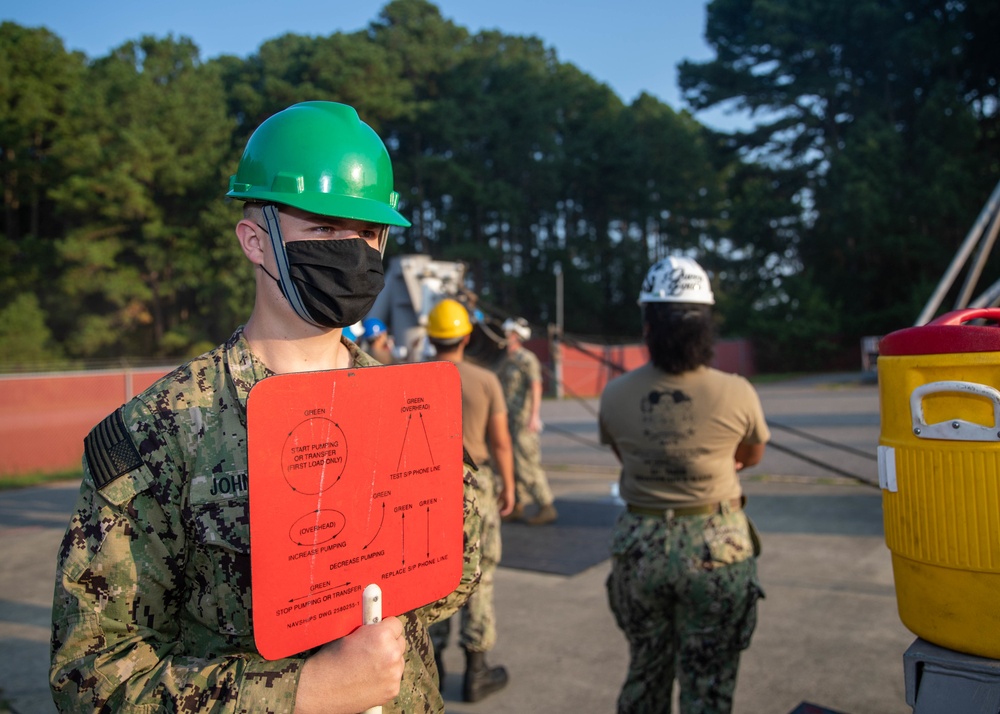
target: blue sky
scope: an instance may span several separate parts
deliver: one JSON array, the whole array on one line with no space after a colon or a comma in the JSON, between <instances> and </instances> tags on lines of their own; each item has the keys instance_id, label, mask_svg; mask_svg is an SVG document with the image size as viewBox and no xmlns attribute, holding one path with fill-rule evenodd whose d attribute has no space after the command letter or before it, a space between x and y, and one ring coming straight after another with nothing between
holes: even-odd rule
<instances>
[{"instance_id":1,"label":"blue sky","mask_svg":"<svg viewBox=\"0 0 1000 714\"><path fill-rule=\"evenodd\" d=\"M626 102L630 102L643 90L679 110L684 108L678 91L676 65L683 59L705 61L714 55L703 39L706 0L575 0L436 0L443 16L468 30L497 29L512 35L536 35L563 60L610 86ZM241 0L223 3L210 0L87 0L0 0L0 20L9 20L28 27L45 26L61 38L67 47L97 58L122 43L147 34L159 36L189 36L201 50L203 60L223 54L248 56L267 40L289 32L314 36L362 29L375 19L388 0L282 0ZM716 110L697 114L698 119L711 126L727 129L750 123L745 119Z\"/></svg>"}]
</instances>

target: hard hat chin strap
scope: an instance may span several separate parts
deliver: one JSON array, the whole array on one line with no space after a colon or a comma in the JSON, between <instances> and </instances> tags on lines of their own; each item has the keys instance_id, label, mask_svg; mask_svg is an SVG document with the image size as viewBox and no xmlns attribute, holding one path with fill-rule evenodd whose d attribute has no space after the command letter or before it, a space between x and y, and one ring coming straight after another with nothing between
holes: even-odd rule
<instances>
[{"instance_id":1,"label":"hard hat chin strap","mask_svg":"<svg viewBox=\"0 0 1000 714\"><path fill-rule=\"evenodd\" d=\"M381 229L378 242L380 254L384 257L385 250L387 243L390 225L384 224Z\"/></svg>"},{"instance_id":2,"label":"hard hat chin strap","mask_svg":"<svg viewBox=\"0 0 1000 714\"><path fill-rule=\"evenodd\" d=\"M290 275L290 269L280 225L278 207L274 204L265 204L262 208L266 231L269 237L278 272L277 282L282 293L298 316L310 324L321 327L309 314Z\"/></svg>"}]
</instances>

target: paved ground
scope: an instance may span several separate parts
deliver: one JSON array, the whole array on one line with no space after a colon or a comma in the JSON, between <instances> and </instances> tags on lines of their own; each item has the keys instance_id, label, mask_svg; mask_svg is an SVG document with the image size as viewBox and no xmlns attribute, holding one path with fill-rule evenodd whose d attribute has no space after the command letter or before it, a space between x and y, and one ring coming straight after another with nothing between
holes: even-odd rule
<instances>
[{"instance_id":1,"label":"paved ground","mask_svg":"<svg viewBox=\"0 0 1000 714\"><path fill-rule=\"evenodd\" d=\"M804 701L845 714L907 714L901 655L915 638L898 622L889 555L882 538L881 492L861 481L876 481L874 456L879 426L877 388L848 375L830 379L780 383L759 388L775 438L761 465L745 473L748 509L765 538L759 567L767 598L761 603L759 627L742 662L736 702L736 714L788 714ZM490 660L506 665L513 676L509 688L476 705L459 701L461 656L457 646L446 649L448 714L487 714L548 712L594 714L611 712L627 665L627 647L607 608L602 587L609 567L591 539L572 540L595 564L568 575L502 566L496 581L500 640ZM0 492L0 538L5 556L0 564L0 690L15 714L53 714L46 681L49 621L55 551L76 492L76 484ZM543 452L553 489L570 514L591 512L582 507L616 509L610 489L616 478L613 456L596 444L595 401L546 401ZM581 527L568 516L537 541L568 547L559 530ZM853 450L846 452L801 436L804 432ZM510 532L508 542L524 550L524 534ZM593 528L606 528L607 519L597 519Z\"/></svg>"}]
</instances>

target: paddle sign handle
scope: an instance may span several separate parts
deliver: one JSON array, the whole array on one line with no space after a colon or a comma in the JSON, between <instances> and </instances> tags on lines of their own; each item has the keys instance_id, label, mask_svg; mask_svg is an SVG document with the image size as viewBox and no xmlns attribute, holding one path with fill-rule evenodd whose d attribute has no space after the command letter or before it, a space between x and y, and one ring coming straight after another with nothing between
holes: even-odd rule
<instances>
[{"instance_id":1,"label":"paddle sign handle","mask_svg":"<svg viewBox=\"0 0 1000 714\"><path fill-rule=\"evenodd\" d=\"M380 587L376 584L372 583L367 586L363 592L363 625L375 624L381 621L382 617L382 592ZM382 714L382 706L380 705L365 710L364 714Z\"/></svg>"},{"instance_id":2,"label":"paddle sign handle","mask_svg":"<svg viewBox=\"0 0 1000 714\"><path fill-rule=\"evenodd\" d=\"M363 624L367 625L376 624L382 620L382 594L381 589L378 585L373 583L368 585L363 592Z\"/></svg>"}]
</instances>

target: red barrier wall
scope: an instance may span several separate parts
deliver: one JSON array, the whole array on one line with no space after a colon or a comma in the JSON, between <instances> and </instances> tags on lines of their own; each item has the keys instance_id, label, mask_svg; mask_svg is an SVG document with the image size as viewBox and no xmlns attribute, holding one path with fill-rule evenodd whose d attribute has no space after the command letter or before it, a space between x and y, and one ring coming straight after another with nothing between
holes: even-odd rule
<instances>
[{"instance_id":1,"label":"red barrier wall","mask_svg":"<svg viewBox=\"0 0 1000 714\"><path fill-rule=\"evenodd\" d=\"M607 382L625 371L635 369L648 361L648 353L644 345L638 344L612 346L586 343L574 343L574 345L562 344L562 378L564 397L592 397L599 396ZM718 340L715 345L715 355L712 365L720 370L749 377L755 374L751 343L745 340ZM527 342L528 347L537 354L544 364L552 365L548 343L542 340ZM554 379L551 373L546 373L546 394L555 394Z\"/></svg>"},{"instance_id":2,"label":"red barrier wall","mask_svg":"<svg viewBox=\"0 0 1000 714\"><path fill-rule=\"evenodd\" d=\"M143 390L169 371L171 367L147 369L20 375L0 377L0 476L39 472L49 473L79 469L81 460L83 439L96 424L135 394Z\"/></svg>"},{"instance_id":3,"label":"red barrier wall","mask_svg":"<svg viewBox=\"0 0 1000 714\"><path fill-rule=\"evenodd\" d=\"M96 424L131 397L142 391L173 367L0 376L0 477L30 473L51 473L74 470L80 467L83 439ZM624 370L632 370L648 360L645 347L641 344L613 346L574 342L574 347L561 343L563 396L567 398L599 396L605 384ZM755 373L750 345L745 341L718 341L713 365L725 371L750 376ZM537 354L545 367L546 394L555 394L549 341L542 339L528 341L527 346Z\"/></svg>"}]
</instances>

